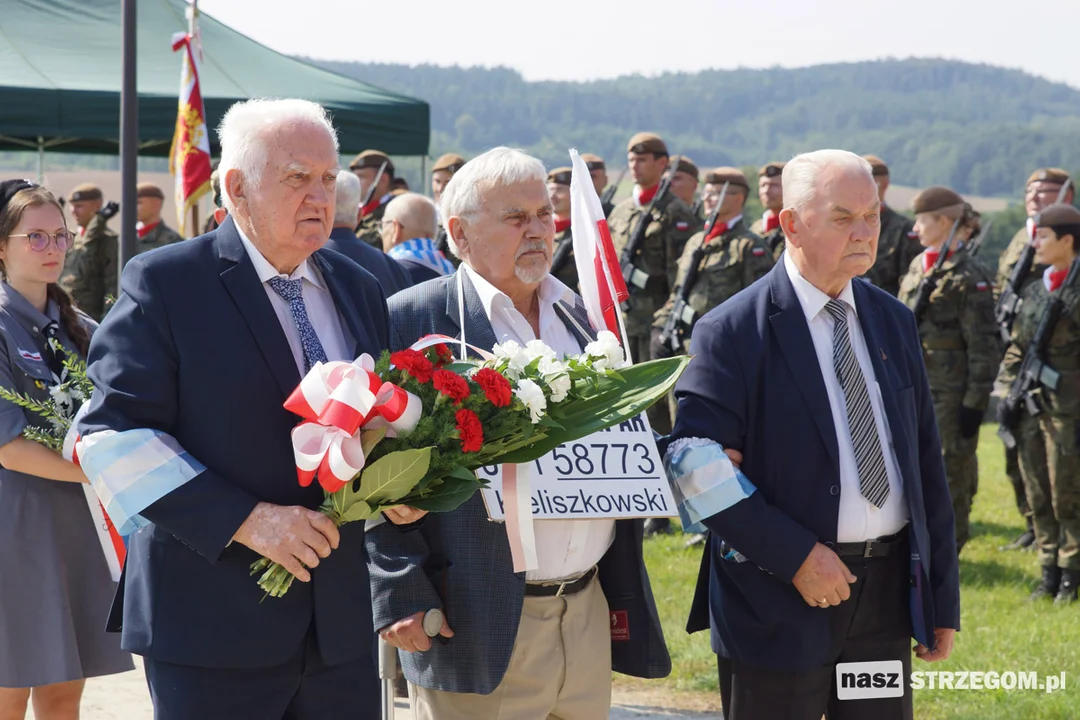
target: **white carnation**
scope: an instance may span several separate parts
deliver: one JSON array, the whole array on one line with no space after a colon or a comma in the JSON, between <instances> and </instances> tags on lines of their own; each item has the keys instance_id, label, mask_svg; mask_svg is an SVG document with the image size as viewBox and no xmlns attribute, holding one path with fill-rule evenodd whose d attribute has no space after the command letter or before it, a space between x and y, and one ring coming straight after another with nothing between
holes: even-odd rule
<instances>
[{"instance_id":1,"label":"white carnation","mask_svg":"<svg viewBox=\"0 0 1080 720\"><path fill-rule=\"evenodd\" d=\"M563 402L571 388L572 384L565 363L553 357L543 357L538 364L538 370L549 389L551 402Z\"/></svg>"},{"instance_id":2,"label":"white carnation","mask_svg":"<svg viewBox=\"0 0 1080 720\"><path fill-rule=\"evenodd\" d=\"M547 402L542 388L536 383L531 380L523 379L518 382L517 387L514 392L517 398L526 406L530 413L530 421L535 424L539 422L546 408Z\"/></svg>"},{"instance_id":3,"label":"white carnation","mask_svg":"<svg viewBox=\"0 0 1080 720\"><path fill-rule=\"evenodd\" d=\"M557 357L555 351L540 340L535 339L530 341L526 344L524 349L526 354L533 360L537 358L546 358L554 360Z\"/></svg>"},{"instance_id":4,"label":"white carnation","mask_svg":"<svg viewBox=\"0 0 1080 720\"><path fill-rule=\"evenodd\" d=\"M496 358L508 360L510 373L513 377L517 377L531 361L531 358L524 348L512 339L505 342L494 346L492 351Z\"/></svg>"},{"instance_id":5,"label":"white carnation","mask_svg":"<svg viewBox=\"0 0 1080 720\"><path fill-rule=\"evenodd\" d=\"M622 348L615 334L607 330L603 330L598 333L597 340L588 344L585 349L585 354L593 359L592 365L596 370L618 369L626 365Z\"/></svg>"}]
</instances>

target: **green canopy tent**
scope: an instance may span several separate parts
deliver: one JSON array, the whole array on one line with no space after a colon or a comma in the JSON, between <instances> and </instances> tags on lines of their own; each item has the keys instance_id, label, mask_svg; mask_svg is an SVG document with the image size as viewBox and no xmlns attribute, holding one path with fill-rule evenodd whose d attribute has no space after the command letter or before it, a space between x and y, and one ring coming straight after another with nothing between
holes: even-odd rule
<instances>
[{"instance_id":1,"label":"green canopy tent","mask_svg":"<svg viewBox=\"0 0 1080 720\"><path fill-rule=\"evenodd\" d=\"M121 0L0 0L0 150L27 150L117 154L119 150L121 63ZM238 100L253 97L297 97L319 102L331 112L343 154L374 147L392 155L427 155L430 133L430 108L426 102L392 93L277 53L200 12L199 23L204 53L200 79L209 128L214 129L229 106ZM172 34L187 30L184 0L142 0L138 1L137 34L139 145L141 155L168 156L176 120L182 56L171 49ZM216 139L211 131L212 153L219 154Z\"/></svg>"}]
</instances>

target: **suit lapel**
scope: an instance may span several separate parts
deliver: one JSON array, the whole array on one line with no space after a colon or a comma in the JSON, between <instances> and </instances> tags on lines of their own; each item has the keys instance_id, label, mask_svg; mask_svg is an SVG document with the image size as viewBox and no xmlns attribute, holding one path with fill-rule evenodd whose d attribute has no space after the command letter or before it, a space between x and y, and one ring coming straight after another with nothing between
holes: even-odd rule
<instances>
[{"instance_id":1,"label":"suit lapel","mask_svg":"<svg viewBox=\"0 0 1080 720\"><path fill-rule=\"evenodd\" d=\"M817 426L823 441L834 463L839 467L839 455L835 428L832 417L830 403L804 312L782 262L777 264L771 272L771 294L775 312L770 315L770 323L793 378Z\"/></svg>"},{"instance_id":2,"label":"suit lapel","mask_svg":"<svg viewBox=\"0 0 1080 720\"><path fill-rule=\"evenodd\" d=\"M591 327L586 310L581 304L576 302L573 308L561 300L555 303L555 310L560 319L571 334L577 341L582 350L591 342L596 340L596 334Z\"/></svg>"},{"instance_id":3,"label":"suit lapel","mask_svg":"<svg viewBox=\"0 0 1080 720\"><path fill-rule=\"evenodd\" d=\"M217 231L215 242L219 255L226 265L220 276L225 286L250 329L283 395L288 396L298 385L300 378L293 356L284 332L243 245L231 216Z\"/></svg>"},{"instance_id":4,"label":"suit lapel","mask_svg":"<svg viewBox=\"0 0 1080 720\"><path fill-rule=\"evenodd\" d=\"M310 257L320 271L333 299L335 307L349 329L354 340L354 345L351 358L357 358L365 349L374 347L361 321L359 313L350 294L336 273L333 265L318 251Z\"/></svg>"},{"instance_id":5,"label":"suit lapel","mask_svg":"<svg viewBox=\"0 0 1080 720\"><path fill-rule=\"evenodd\" d=\"M449 284L445 314L448 321L457 329L456 338L461 339L462 331L460 320L461 311L458 301L458 276L460 276L461 284L464 290L465 339L466 343L489 351L498 342L490 322L486 315L479 295L462 266L455 275L449 277Z\"/></svg>"}]
</instances>

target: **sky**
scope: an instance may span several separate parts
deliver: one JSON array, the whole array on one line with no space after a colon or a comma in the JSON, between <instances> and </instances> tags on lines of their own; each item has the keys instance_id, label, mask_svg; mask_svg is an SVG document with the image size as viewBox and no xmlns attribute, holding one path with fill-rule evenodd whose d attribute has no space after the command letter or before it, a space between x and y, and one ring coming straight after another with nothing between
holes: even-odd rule
<instances>
[{"instance_id":1,"label":"sky","mask_svg":"<svg viewBox=\"0 0 1080 720\"><path fill-rule=\"evenodd\" d=\"M527 80L590 80L637 73L652 76L668 71L804 66L885 58L940 57L1016 68L1080 88L1080 0L727 0L545 0L533 3L507 0L199 0L200 10L279 52L322 59L393 63L509 67L520 71Z\"/></svg>"}]
</instances>

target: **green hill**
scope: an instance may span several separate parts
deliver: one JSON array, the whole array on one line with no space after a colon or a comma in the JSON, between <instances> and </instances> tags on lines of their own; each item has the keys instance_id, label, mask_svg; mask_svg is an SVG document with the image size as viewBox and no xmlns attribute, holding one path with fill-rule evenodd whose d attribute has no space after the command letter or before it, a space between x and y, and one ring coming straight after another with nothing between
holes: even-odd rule
<instances>
[{"instance_id":1,"label":"green hill","mask_svg":"<svg viewBox=\"0 0 1080 720\"><path fill-rule=\"evenodd\" d=\"M564 164L568 146L598 153L620 166L627 138L637 130L654 130L665 136L673 152L688 154L703 167L723 164L752 165L821 147L843 147L861 153L873 152L887 158L896 183L919 187L942 183L968 194L1017 196L1032 168L1046 164L1080 169L1080 90L1014 70L937 59L908 59L825 65L799 69L719 70L585 82L526 82L518 72L506 69L392 65L314 61L335 71L431 102L433 131L432 156L451 149L472 154L501 143L524 147L549 163Z\"/></svg>"}]
</instances>

